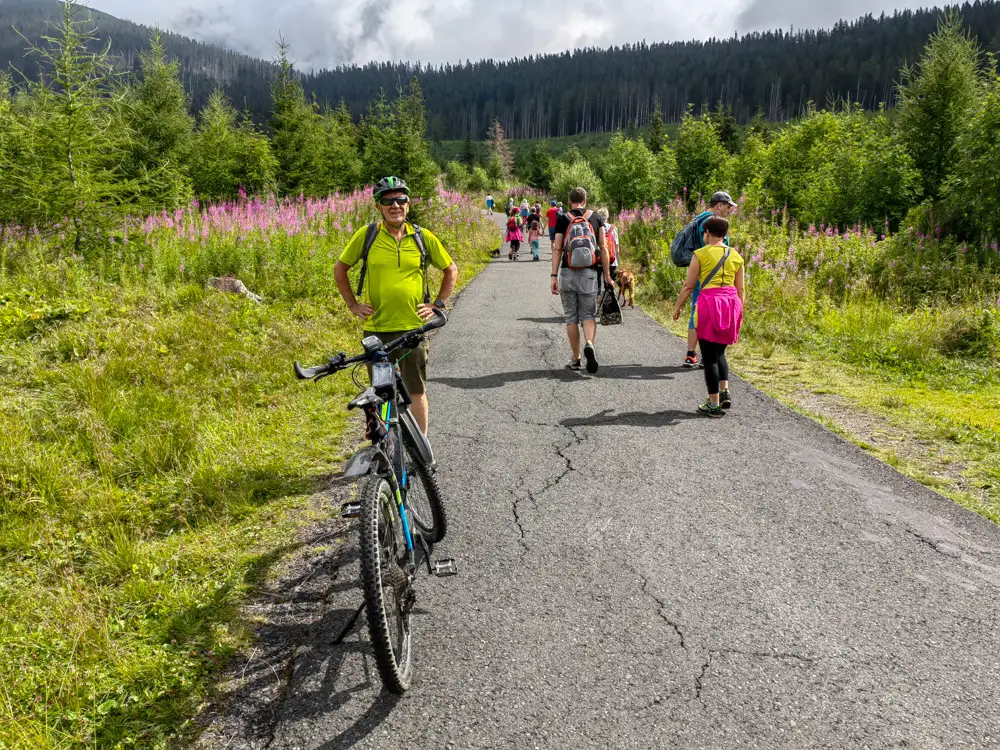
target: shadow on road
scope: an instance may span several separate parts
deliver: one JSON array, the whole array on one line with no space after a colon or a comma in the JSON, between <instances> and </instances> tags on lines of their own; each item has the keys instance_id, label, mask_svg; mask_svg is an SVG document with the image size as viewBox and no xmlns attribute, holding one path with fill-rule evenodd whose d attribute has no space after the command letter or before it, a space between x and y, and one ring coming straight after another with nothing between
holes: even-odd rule
<instances>
[{"instance_id":1,"label":"shadow on road","mask_svg":"<svg viewBox=\"0 0 1000 750\"><path fill-rule=\"evenodd\" d=\"M266 561L257 598L246 607L246 625L254 624L255 635L253 647L230 665L226 682L231 685L223 703L206 718L204 730L194 747L206 750L224 746L234 750L247 750L296 740L304 731L327 732L322 748L348 748L360 743L390 715L399 698L382 690L368 636L358 573L357 527L336 518L320 524L280 554ZM330 508L334 508L347 497L348 485L340 484L331 489ZM266 575L280 559L287 568L276 579Z\"/></svg>"},{"instance_id":2,"label":"shadow on road","mask_svg":"<svg viewBox=\"0 0 1000 750\"><path fill-rule=\"evenodd\" d=\"M561 382L572 382L591 379L586 373L571 371L565 368L559 369L542 369L499 373L470 378L459 378L447 377L429 378L432 382L463 390L479 390L504 387L504 385L539 380L557 380ZM685 370L681 367L656 367L636 365L612 365L602 366L594 378L603 379L642 380L646 381L669 380L677 373Z\"/></svg>"},{"instance_id":3,"label":"shadow on road","mask_svg":"<svg viewBox=\"0 0 1000 750\"><path fill-rule=\"evenodd\" d=\"M326 743L320 746L319 750L343 750L354 746L373 732L391 713L402 697L383 690L369 709L362 717L351 726Z\"/></svg>"},{"instance_id":4,"label":"shadow on road","mask_svg":"<svg viewBox=\"0 0 1000 750\"><path fill-rule=\"evenodd\" d=\"M699 414L693 411L667 410L649 413L645 412L636 412L618 413L613 410L608 409L588 417L568 418L559 423L564 427L570 428L577 427L619 426L664 427L674 426L685 420L702 418Z\"/></svg>"},{"instance_id":5,"label":"shadow on road","mask_svg":"<svg viewBox=\"0 0 1000 750\"><path fill-rule=\"evenodd\" d=\"M554 316L552 317L526 317L516 319L522 322L529 322L541 324L560 324L564 323L564 318L560 316Z\"/></svg>"}]
</instances>

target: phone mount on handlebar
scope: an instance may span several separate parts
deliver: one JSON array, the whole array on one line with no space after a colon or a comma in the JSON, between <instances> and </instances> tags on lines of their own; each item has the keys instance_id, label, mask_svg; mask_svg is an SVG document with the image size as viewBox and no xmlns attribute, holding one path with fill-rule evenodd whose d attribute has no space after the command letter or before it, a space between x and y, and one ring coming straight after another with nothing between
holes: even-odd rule
<instances>
[{"instance_id":1,"label":"phone mount on handlebar","mask_svg":"<svg viewBox=\"0 0 1000 750\"><path fill-rule=\"evenodd\" d=\"M384 346L380 338L376 336L368 336L362 340L362 346L367 353L373 354L379 350Z\"/></svg>"}]
</instances>

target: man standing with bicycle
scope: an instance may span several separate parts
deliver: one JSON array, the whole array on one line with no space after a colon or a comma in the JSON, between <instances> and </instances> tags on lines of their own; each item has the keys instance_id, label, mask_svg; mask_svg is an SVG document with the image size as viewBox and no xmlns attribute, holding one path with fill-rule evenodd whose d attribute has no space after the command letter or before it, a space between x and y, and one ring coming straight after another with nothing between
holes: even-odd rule
<instances>
[{"instance_id":1,"label":"man standing with bicycle","mask_svg":"<svg viewBox=\"0 0 1000 750\"><path fill-rule=\"evenodd\" d=\"M364 336L374 335L387 344L421 325L434 316L435 308L443 309L454 288L458 275L458 269L438 238L429 231L406 221L409 207L408 188L403 180L391 176L378 181L373 191L381 220L358 230L347 244L335 267L334 275L339 292L353 315L364 322ZM405 385L412 399L411 410L418 425L426 435L428 428L428 404L426 392L428 347L425 342L419 348L398 354L398 365ZM443 279L436 299L431 304L426 275L429 264L443 271ZM358 289L353 289L347 272L361 260L362 268ZM360 300L366 289L368 302Z\"/></svg>"}]
</instances>

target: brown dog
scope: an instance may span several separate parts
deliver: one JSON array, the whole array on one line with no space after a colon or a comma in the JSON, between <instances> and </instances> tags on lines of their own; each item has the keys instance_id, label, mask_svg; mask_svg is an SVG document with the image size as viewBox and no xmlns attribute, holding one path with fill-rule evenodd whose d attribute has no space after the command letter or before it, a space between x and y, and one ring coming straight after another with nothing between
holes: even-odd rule
<instances>
[{"instance_id":1,"label":"brown dog","mask_svg":"<svg viewBox=\"0 0 1000 750\"><path fill-rule=\"evenodd\" d=\"M620 290L621 304L624 307L627 294L629 307L634 308L634 299L636 280L633 272L625 270L620 270L618 276L618 282Z\"/></svg>"}]
</instances>

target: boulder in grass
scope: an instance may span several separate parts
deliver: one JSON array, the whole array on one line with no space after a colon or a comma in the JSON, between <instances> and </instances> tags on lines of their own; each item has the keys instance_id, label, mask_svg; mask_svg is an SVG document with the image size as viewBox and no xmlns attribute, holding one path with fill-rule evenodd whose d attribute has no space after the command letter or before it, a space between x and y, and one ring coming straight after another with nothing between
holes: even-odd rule
<instances>
[{"instance_id":1,"label":"boulder in grass","mask_svg":"<svg viewBox=\"0 0 1000 750\"><path fill-rule=\"evenodd\" d=\"M260 305L263 301L262 297L250 291L241 280L234 277L225 276L227 277L213 277L208 280L207 286L212 289L223 292L237 294L244 296L256 303Z\"/></svg>"}]
</instances>

